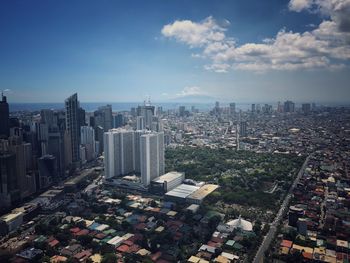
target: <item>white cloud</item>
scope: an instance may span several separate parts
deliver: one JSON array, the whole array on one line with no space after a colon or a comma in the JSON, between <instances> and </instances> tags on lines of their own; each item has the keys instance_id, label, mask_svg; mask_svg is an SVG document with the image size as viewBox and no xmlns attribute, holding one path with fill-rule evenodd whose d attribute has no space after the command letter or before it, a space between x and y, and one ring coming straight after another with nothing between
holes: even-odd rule
<instances>
[{"instance_id":1,"label":"white cloud","mask_svg":"<svg viewBox=\"0 0 350 263\"><path fill-rule=\"evenodd\" d=\"M218 25L214 19L210 16L200 22L193 22L189 20L178 20L171 24L165 25L162 29L162 34L167 37L173 37L178 41L189 45L192 47L200 47L209 43L213 41L221 41L225 39L224 28Z\"/></svg>"},{"instance_id":2,"label":"white cloud","mask_svg":"<svg viewBox=\"0 0 350 263\"><path fill-rule=\"evenodd\" d=\"M290 10L294 11L299 12L305 9L307 9L311 7L313 3L313 0L291 0L288 6Z\"/></svg>"},{"instance_id":3,"label":"white cloud","mask_svg":"<svg viewBox=\"0 0 350 263\"><path fill-rule=\"evenodd\" d=\"M243 70L262 72L269 70L289 70L325 68L331 70L339 69L344 67L344 63L350 59L350 33L340 29L340 23L334 18L334 13L340 11L346 13L350 4L350 0L291 0L288 7L293 11L312 10L316 9L324 14L328 13L331 20L325 20L319 25L312 30L301 33L289 31L283 29L278 32L275 37L263 39L261 43L246 43L239 46L232 38L225 35L225 28L221 27L211 16L199 22L193 22L189 20L178 20L171 24L164 26L162 32L164 36L175 39L180 42L187 44L191 48L195 47L200 50L191 56L208 60L211 62L203 67L207 70L222 73L228 72L230 69ZM221 37L212 37L217 34ZM229 22L224 25L228 26Z\"/></svg>"},{"instance_id":4,"label":"white cloud","mask_svg":"<svg viewBox=\"0 0 350 263\"><path fill-rule=\"evenodd\" d=\"M182 97L198 95L205 95L206 93L200 87L196 86L189 86L187 87L186 87L178 93L177 92L176 97Z\"/></svg>"}]
</instances>

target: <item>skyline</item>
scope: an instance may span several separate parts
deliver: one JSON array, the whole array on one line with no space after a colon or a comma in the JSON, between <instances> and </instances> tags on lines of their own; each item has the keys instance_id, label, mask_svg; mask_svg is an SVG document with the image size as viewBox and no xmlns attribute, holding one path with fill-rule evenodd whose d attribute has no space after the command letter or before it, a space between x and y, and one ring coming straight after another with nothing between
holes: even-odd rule
<instances>
[{"instance_id":1,"label":"skyline","mask_svg":"<svg viewBox=\"0 0 350 263\"><path fill-rule=\"evenodd\" d=\"M258 2L253 0L243 3L223 1L219 5L209 1L179 1L175 3L130 1L126 2L101 1L98 5L92 1L62 1L57 3L41 1L34 3L15 1L0 4L0 33L4 39L0 44L0 90L11 89L6 95L11 103L63 102L65 98L78 91L80 102L141 102L150 96L153 102L205 102L218 100L224 102L233 101L239 103L284 101L288 99L298 102L344 103L350 95L349 83L350 35L350 2L345 0L322 1L304 0Z\"/></svg>"}]
</instances>

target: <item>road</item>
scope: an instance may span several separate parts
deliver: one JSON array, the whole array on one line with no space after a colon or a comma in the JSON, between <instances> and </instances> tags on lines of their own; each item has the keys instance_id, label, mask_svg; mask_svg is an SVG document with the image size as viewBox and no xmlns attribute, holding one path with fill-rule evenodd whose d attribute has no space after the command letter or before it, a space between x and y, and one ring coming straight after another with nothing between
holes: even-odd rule
<instances>
[{"instance_id":1,"label":"road","mask_svg":"<svg viewBox=\"0 0 350 263\"><path fill-rule=\"evenodd\" d=\"M284 215L287 211L289 203L291 199L293 191L304 172L307 166L310 156L308 156L304 162L297 176L289 190L282 204L280 209L277 214L273 222L271 223L269 231L264 238L259 248L253 261L253 263L262 263L264 260L264 254L265 252L269 247L276 233L278 227Z\"/></svg>"}]
</instances>

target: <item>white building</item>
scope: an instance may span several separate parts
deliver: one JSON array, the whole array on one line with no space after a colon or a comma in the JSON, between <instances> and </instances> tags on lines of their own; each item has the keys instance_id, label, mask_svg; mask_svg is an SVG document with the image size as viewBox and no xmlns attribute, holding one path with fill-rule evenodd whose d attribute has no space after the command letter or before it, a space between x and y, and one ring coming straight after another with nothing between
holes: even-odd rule
<instances>
[{"instance_id":1,"label":"white building","mask_svg":"<svg viewBox=\"0 0 350 263\"><path fill-rule=\"evenodd\" d=\"M95 132L92 126L81 126L81 145L85 147L85 156L87 161L89 161L95 158L97 154L96 155L95 140Z\"/></svg>"},{"instance_id":2,"label":"white building","mask_svg":"<svg viewBox=\"0 0 350 263\"><path fill-rule=\"evenodd\" d=\"M110 178L114 176L124 175L130 173L134 171L134 132L130 130L120 129L112 129L104 133L104 151L105 173L105 177Z\"/></svg>"},{"instance_id":3,"label":"white building","mask_svg":"<svg viewBox=\"0 0 350 263\"><path fill-rule=\"evenodd\" d=\"M151 133L145 134L141 136L141 181L143 185L148 186L152 180L158 177L164 173L164 132L158 133Z\"/></svg>"}]
</instances>

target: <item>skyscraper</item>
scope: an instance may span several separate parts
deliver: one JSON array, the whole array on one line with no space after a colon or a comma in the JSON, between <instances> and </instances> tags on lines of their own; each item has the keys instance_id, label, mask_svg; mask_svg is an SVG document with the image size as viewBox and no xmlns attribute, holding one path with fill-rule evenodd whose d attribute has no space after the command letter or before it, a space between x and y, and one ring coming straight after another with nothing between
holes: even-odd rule
<instances>
[{"instance_id":1,"label":"skyscraper","mask_svg":"<svg viewBox=\"0 0 350 263\"><path fill-rule=\"evenodd\" d=\"M8 138L10 134L9 117L9 106L7 102L6 95L5 97L2 93L2 99L0 102L0 124L1 122L0 129L0 138L8 139L6 138Z\"/></svg>"},{"instance_id":2,"label":"skyscraper","mask_svg":"<svg viewBox=\"0 0 350 263\"><path fill-rule=\"evenodd\" d=\"M120 114L115 115L113 119L114 119L114 128L119 128L123 126L124 124L124 118L123 114L118 113Z\"/></svg>"},{"instance_id":3,"label":"skyscraper","mask_svg":"<svg viewBox=\"0 0 350 263\"><path fill-rule=\"evenodd\" d=\"M144 118L144 120L145 128L151 130L152 128L152 122L155 110L155 107L149 104L145 103L143 106L138 106L137 111L137 116L143 116Z\"/></svg>"},{"instance_id":4,"label":"skyscraper","mask_svg":"<svg viewBox=\"0 0 350 263\"><path fill-rule=\"evenodd\" d=\"M113 124L112 107L111 105L105 105L107 106L102 106L98 108L98 110L94 112L94 121L95 127L100 126L104 129L105 133L106 132L113 128Z\"/></svg>"},{"instance_id":5,"label":"skyscraper","mask_svg":"<svg viewBox=\"0 0 350 263\"><path fill-rule=\"evenodd\" d=\"M81 146L82 144L85 148L85 154L87 161L89 161L93 159L96 155L95 148L95 132L92 126L82 126L81 129Z\"/></svg>"},{"instance_id":6,"label":"skyscraper","mask_svg":"<svg viewBox=\"0 0 350 263\"><path fill-rule=\"evenodd\" d=\"M230 112L230 116L234 116L236 112L236 104L235 103L231 103L229 104Z\"/></svg>"},{"instance_id":7,"label":"skyscraper","mask_svg":"<svg viewBox=\"0 0 350 263\"><path fill-rule=\"evenodd\" d=\"M68 131L71 141L71 143L72 161L75 166L79 166L79 159L80 161L79 155L80 135L79 118L78 114L79 104L78 100L77 93L73 94L73 95L66 99L65 103L66 115L66 130Z\"/></svg>"},{"instance_id":8,"label":"skyscraper","mask_svg":"<svg viewBox=\"0 0 350 263\"><path fill-rule=\"evenodd\" d=\"M294 102L287 100L289 101L284 102L284 112L290 113L295 111L295 106Z\"/></svg>"},{"instance_id":9,"label":"skyscraper","mask_svg":"<svg viewBox=\"0 0 350 263\"><path fill-rule=\"evenodd\" d=\"M125 175L130 173L134 171L134 132L130 130L116 129L112 129L104 133L104 151L105 173L105 178L110 178L114 176Z\"/></svg>"},{"instance_id":10,"label":"skyscraper","mask_svg":"<svg viewBox=\"0 0 350 263\"><path fill-rule=\"evenodd\" d=\"M241 121L240 124L240 130L239 135L242 137L246 137L247 135L247 122L245 121Z\"/></svg>"},{"instance_id":11,"label":"skyscraper","mask_svg":"<svg viewBox=\"0 0 350 263\"><path fill-rule=\"evenodd\" d=\"M164 174L164 133L160 132L161 133L153 133L145 134L141 136L141 156L140 154L141 162L141 181L143 185L148 186L152 180L161 175Z\"/></svg>"}]
</instances>

